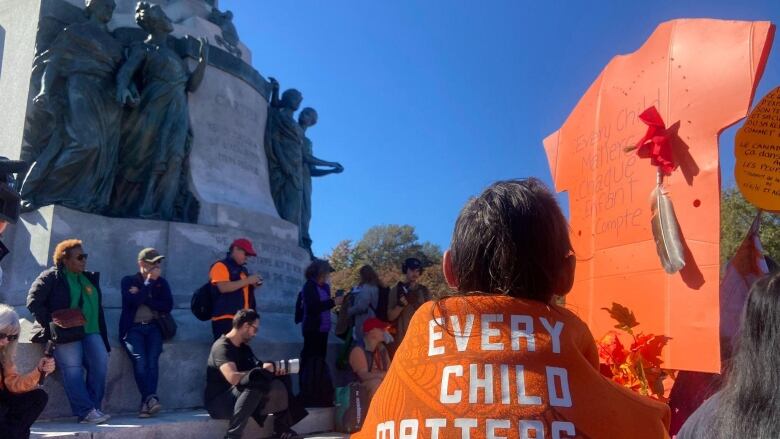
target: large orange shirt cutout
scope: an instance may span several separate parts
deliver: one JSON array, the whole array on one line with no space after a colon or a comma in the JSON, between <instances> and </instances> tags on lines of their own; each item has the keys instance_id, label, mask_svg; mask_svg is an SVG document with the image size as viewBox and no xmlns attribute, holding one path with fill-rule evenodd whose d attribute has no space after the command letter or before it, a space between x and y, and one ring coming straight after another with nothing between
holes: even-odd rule
<instances>
[{"instance_id":1,"label":"large orange shirt cutout","mask_svg":"<svg viewBox=\"0 0 780 439\"><path fill-rule=\"evenodd\" d=\"M578 260L575 288L567 297L567 306L587 322L597 339L614 325L603 308L617 302L634 310L642 331L668 335L672 339L664 354L664 368L713 372L720 371L718 328L719 320L719 238L720 196L718 133L746 115L769 52L774 32L772 23L697 19L680 19L661 24L641 48L634 53L613 58L578 103L561 128L543 141L557 191L568 191L573 244ZM680 168L664 180L674 205L687 251L685 269L671 276L663 272L651 231L650 194L656 183L656 171L648 162L622 150L636 143L648 128L637 118L641 112L654 104L669 127L677 132L672 145Z\"/></svg>"}]
</instances>

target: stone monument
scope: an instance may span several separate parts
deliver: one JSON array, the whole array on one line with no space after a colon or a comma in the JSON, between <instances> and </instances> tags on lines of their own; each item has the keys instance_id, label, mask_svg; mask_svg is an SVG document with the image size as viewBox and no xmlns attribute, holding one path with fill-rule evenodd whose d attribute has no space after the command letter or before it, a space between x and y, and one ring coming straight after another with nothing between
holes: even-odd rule
<instances>
[{"instance_id":1,"label":"stone monument","mask_svg":"<svg viewBox=\"0 0 780 439\"><path fill-rule=\"evenodd\" d=\"M173 288L179 332L161 357L160 394L167 409L200 407L211 332L209 323L196 321L188 308L192 292L206 280L210 264L223 257L233 238L248 237L260 252L249 268L262 274L266 282L256 295L262 321L256 349L269 359L297 358L301 346L300 328L293 324L293 308L310 256L300 245L299 220L288 221L278 215L272 196L264 138L272 85L251 66L251 51L235 38L230 41L240 52L226 49L216 37L224 39L225 29L208 20L217 2L204 0L159 0L139 12L136 0L116 0L116 9L85 11L85 0L0 0L0 155L34 164L23 185L29 209L2 237L12 253L1 261L5 279L0 287L0 301L15 306L24 318L30 318L24 304L30 284L43 269L51 265L54 246L65 238L80 238L91 255L87 269L100 272L112 350L105 410L112 413L136 411L138 399L129 362L117 339L121 278L137 269L135 258L140 248L152 246L167 255L163 274ZM44 418L71 415L57 373L46 385L51 397ZM30 321L26 321L18 354L21 368L28 368L40 356L41 346L29 344ZM146 131L169 132L167 141L144 135ZM80 75L84 65L97 74ZM154 157L142 164L137 159L141 155ZM303 131L296 121L294 129L303 139Z\"/></svg>"}]
</instances>

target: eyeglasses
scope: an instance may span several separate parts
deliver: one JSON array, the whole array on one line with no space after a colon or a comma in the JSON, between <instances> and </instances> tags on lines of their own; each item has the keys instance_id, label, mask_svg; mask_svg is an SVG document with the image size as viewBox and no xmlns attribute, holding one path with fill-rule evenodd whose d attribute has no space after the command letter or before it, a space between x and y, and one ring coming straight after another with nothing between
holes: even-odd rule
<instances>
[{"instance_id":1,"label":"eyeglasses","mask_svg":"<svg viewBox=\"0 0 780 439\"><path fill-rule=\"evenodd\" d=\"M0 333L0 341L7 338L9 342L12 342L18 340L19 336L18 334L8 334Z\"/></svg>"},{"instance_id":2,"label":"eyeglasses","mask_svg":"<svg viewBox=\"0 0 780 439\"><path fill-rule=\"evenodd\" d=\"M88 256L88 254L87 253L83 253L75 257L79 261L83 261L87 260Z\"/></svg>"}]
</instances>

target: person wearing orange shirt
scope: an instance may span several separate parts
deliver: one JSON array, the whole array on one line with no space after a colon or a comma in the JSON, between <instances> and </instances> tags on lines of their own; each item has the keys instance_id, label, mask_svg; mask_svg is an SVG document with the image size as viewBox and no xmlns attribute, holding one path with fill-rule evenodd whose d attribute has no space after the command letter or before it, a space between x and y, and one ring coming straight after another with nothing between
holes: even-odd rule
<instances>
[{"instance_id":1,"label":"person wearing orange shirt","mask_svg":"<svg viewBox=\"0 0 780 439\"><path fill-rule=\"evenodd\" d=\"M255 290L263 284L263 278L258 274L249 275L246 265L248 257L258 256L250 240L244 238L234 240L225 258L212 265L209 275L210 282L216 289L212 311L212 332L215 340L231 330L233 318L236 312L242 309L251 309L256 310Z\"/></svg>"},{"instance_id":2,"label":"person wearing orange shirt","mask_svg":"<svg viewBox=\"0 0 780 439\"><path fill-rule=\"evenodd\" d=\"M18 315L10 306L0 303L0 437L10 439L27 439L30 435L30 427L42 412L48 402L48 395L39 385L44 377L52 373L55 368L55 359L44 357L40 359L35 369L26 374L20 374L14 363L14 359L20 331L20 324Z\"/></svg>"},{"instance_id":3,"label":"person wearing orange shirt","mask_svg":"<svg viewBox=\"0 0 780 439\"><path fill-rule=\"evenodd\" d=\"M413 316L406 335L370 405L361 431L352 435L352 439L381 438L438 438L573 439L667 439L671 411L666 405L634 393L599 374L597 346L586 324L570 310L555 304L554 297L567 294L572 288L576 261L569 238L568 225L553 195L538 179L498 181L465 205L457 220L450 248L443 257L443 273L453 292L445 297L423 304Z\"/></svg>"}]
</instances>

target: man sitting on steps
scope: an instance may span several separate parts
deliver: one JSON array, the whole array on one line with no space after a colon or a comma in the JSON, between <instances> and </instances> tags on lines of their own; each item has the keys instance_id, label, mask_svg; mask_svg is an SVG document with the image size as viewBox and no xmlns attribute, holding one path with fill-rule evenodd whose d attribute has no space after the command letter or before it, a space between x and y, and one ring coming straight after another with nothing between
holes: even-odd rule
<instances>
[{"instance_id":1,"label":"man sitting on steps","mask_svg":"<svg viewBox=\"0 0 780 439\"><path fill-rule=\"evenodd\" d=\"M259 325L259 315L255 310L247 309L237 311L232 322L232 328L227 334L220 337L212 346L207 365L207 384L205 392L205 406L211 418L231 420L225 438L233 438L240 439L250 416L262 427L266 416L273 413L275 437L289 439L298 437L297 433L290 428L308 414L292 397L290 380L286 370L276 368L274 363L261 362L254 355L248 343L256 336Z\"/></svg>"}]
</instances>

